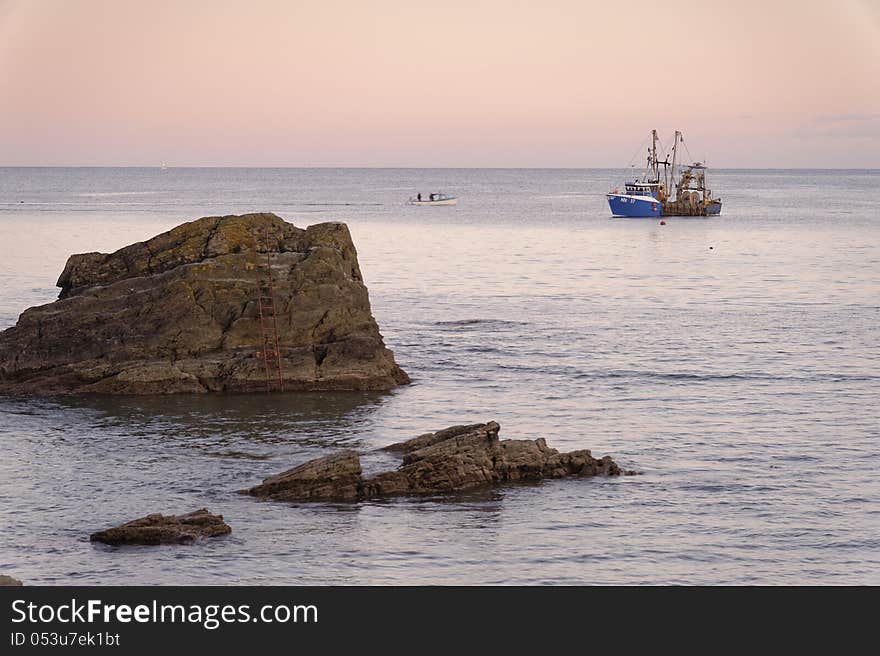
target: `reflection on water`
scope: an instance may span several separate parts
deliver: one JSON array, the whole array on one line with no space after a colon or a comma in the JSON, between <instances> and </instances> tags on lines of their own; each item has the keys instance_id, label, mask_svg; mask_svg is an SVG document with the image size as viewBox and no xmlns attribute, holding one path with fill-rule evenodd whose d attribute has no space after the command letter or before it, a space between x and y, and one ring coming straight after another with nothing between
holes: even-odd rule
<instances>
[{"instance_id":1,"label":"reflection on water","mask_svg":"<svg viewBox=\"0 0 880 656\"><path fill-rule=\"evenodd\" d=\"M120 431L123 435L162 436L164 446L179 444L190 448L203 449L210 454L214 446L228 444L251 444L256 451L268 451L268 455L244 455L244 457L270 457L276 445L286 445L293 439L302 447L358 447L357 438L353 437L391 395L383 392L321 393L306 393L219 395L185 395L142 397L126 396L61 397L45 410L51 413L71 413L75 416L86 417L95 428Z\"/></svg>"}]
</instances>

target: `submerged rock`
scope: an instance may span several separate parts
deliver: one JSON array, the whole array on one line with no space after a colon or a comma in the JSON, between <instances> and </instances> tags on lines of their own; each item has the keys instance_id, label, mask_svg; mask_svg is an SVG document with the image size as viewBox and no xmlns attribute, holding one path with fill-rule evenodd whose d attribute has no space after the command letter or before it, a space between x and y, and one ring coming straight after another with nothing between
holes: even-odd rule
<instances>
[{"instance_id":1,"label":"submerged rock","mask_svg":"<svg viewBox=\"0 0 880 656\"><path fill-rule=\"evenodd\" d=\"M19 580L9 576L5 575L0 575L0 587L20 587L24 584Z\"/></svg>"},{"instance_id":2,"label":"submerged rock","mask_svg":"<svg viewBox=\"0 0 880 656\"><path fill-rule=\"evenodd\" d=\"M548 446L543 438L535 440L499 440L499 423L490 423L455 426L387 447L383 450L403 454L403 461L398 469L363 479L359 456L354 451L347 451L316 459L267 479L262 484L245 491L250 495L285 501L335 500L353 501L392 496L452 493L511 482L575 476L618 475L624 473L608 455L596 460L587 449L562 454Z\"/></svg>"},{"instance_id":3,"label":"submerged rock","mask_svg":"<svg viewBox=\"0 0 880 656\"><path fill-rule=\"evenodd\" d=\"M214 537L231 533L231 527L223 521L222 515L215 515L203 508L187 514L176 516L172 515L152 514L103 531L96 532L90 535L90 540L113 545L128 544L156 545L161 544L175 544L191 542L199 538Z\"/></svg>"},{"instance_id":4,"label":"submerged rock","mask_svg":"<svg viewBox=\"0 0 880 656\"><path fill-rule=\"evenodd\" d=\"M272 390L385 390L410 381L384 344L374 319L348 227L340 223L324 223L300 229L271 213L236 216L209 217L186 223L144 242L136 243L111 254L93 253L71 255L59 279L60 299L25 311L15 326L0 333L0 393L37 394L78 393L142 394L197 392L242 392L267 390L267 367ZM272 293L260 287L271 270Z\"/></svg>"}]
</instances>

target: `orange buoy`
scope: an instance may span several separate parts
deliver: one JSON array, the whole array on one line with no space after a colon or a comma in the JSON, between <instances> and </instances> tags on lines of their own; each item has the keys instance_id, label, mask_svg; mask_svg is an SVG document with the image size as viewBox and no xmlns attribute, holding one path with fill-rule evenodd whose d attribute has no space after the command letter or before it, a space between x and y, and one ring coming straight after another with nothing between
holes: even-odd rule
<instances>
[{"instance_id":1,"label":"orange buoy","mask_svg":"<svg viewBox=\"0 0 880 656\"><path fill-rule=\"evenodd\" d=\"M666 222L663 220L661 220L660 223L661 226L666 225Z\"/></svg>"}]
</instances>

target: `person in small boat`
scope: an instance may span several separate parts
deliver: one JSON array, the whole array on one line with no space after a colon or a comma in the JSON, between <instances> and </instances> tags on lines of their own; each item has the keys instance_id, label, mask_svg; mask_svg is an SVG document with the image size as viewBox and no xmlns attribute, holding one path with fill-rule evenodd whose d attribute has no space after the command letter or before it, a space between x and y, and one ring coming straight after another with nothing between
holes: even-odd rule
<instances>
[{"instance_id":1,"label":"person in small boat","mask_svg":"<svg viewBox=\"0 0 880 656\"><path fill-rule=\"evenodd\" d=\"M437 194L433 193L429 196L430 201L432 201L436 200L436 198Z\"/></svg>"},{"instance_id":2,"label":"person in small boat","mask_svg":"<svg viewBox=\"0 0 880 656\"><path fill-rule=\"evenodd\" d=\"M417 201L421 202L422 199L420 191L417 196Z\"/></svg>"}]
</instances>

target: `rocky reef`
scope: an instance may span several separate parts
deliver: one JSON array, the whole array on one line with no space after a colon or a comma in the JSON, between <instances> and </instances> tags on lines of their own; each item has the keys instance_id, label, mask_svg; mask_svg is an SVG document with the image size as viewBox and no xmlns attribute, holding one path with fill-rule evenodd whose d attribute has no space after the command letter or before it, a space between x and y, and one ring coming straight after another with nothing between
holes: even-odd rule
<instances>
[{"instance_id":1,"label":"rocky reef","mask_svg":"<svg viewBox=\"0 0 880 656\"><path fill-rule=\"evenodd\" d=\"M626 473L608 456L596 460L587 449L563 453L549 447L543 438L535 440L499 440L499 423L490 423L455 426L389 446L383 450L403 455L400 468L367 478L363 477L359 454L353 451L344 451L310 461L275 476L265 479L263 483L243 492L251 495L279 501L355 501L394 496L456 493L484 487L520 481L535 481L547 478L579 477L600 475L615 476Z\"/></svg>"},{"instance_id":2,"label":"rocky reef","mask_svg":"<svg viewBox=\"0 0 880 656\"><path fill-rule=\"evenodd\" d=\"M7 575L0 575L0 587L20 587L24 584L19 580Z\"/></svg>"},{"instance_id":3,"label":"rocky reef","mask_svg":"<svg viewBox=\"0 0 880 656\"><path fill-rule=\"evenodd\" d=\"M200 538L215 537L231 533L231 527L223 521L222 515L211 514L207 509L203 508L180 516L170 515L152 514L109 529L91 534L90 541L100 542L112 545L129 544L153 545L164 544L177 544L191 542Z\"/></svg>"},{"instance_id":4,"label":"rocky reef","mask_svg":"<svg viewBox=\"0 0 880 656\"><path fill-rule=\"evenodd\" d=\"M300 229L271 213L237 216L209 217L182 224L147 241L133 244L111 254L91 253L71 255L57 283L61 289L59 301L25 310L15 326L0 333L0 394L150 394L292 390L385 390L410 381L385 345L373 316L350 233L343 223L324 223Z\"/></svg>"}]
</instances>

